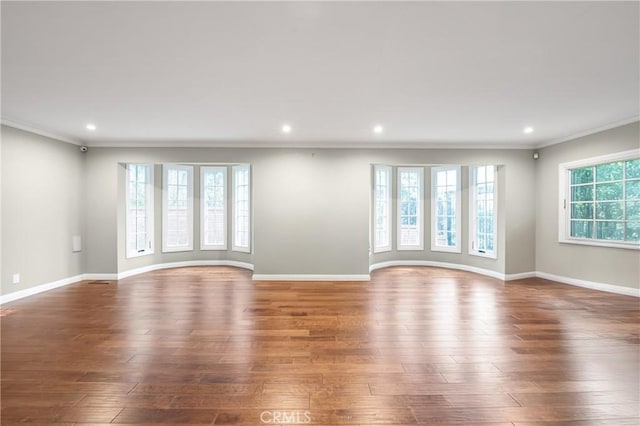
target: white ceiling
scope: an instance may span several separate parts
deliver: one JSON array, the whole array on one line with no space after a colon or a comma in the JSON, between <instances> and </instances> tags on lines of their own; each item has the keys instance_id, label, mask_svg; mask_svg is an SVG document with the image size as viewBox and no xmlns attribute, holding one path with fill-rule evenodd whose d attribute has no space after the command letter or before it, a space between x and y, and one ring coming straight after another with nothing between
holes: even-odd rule
<instances>
[{"instance_id":1,"label":"white ceiling","mask_svg":"<svg viewBox=\"0 0 640 426\"><path fill-rule=\"evenodd\" d=\"M553 143L584 132L638 119L640 99L640 3L584 2L472 2L468 3L332 2L185 3L177 2L2 2L2 120L88 145L177 146L417 146L532 147ZM284 135L279 129L285 121L293 126L292 134ZM374 124L384 125L383 135L372 134ZM84 129L88 121L99 127L93 134ZM524 126L534 126L535 133L523 135Z\"/></svg>"}]
</instances>

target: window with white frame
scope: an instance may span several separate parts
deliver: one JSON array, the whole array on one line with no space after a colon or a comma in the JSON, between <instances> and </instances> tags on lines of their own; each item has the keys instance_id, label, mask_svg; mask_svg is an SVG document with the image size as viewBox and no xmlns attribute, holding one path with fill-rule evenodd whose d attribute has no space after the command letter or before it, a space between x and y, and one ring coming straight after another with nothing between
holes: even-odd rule
<instances>
[{"instance_id":1,"label":"window with white frame","mask_svg":"<svg viewBox=\"0 0 640 426\"><path fill-rule=\"evenodd\" d=\"M227 228L227 167L200 166L201 184L201 197L200 201L201 205L201 250L226 250Z\"/></svg>"},{"instance_id":2,"label":"window with white frame","mask_svg":"<svg viewBox=\"0 0 640 426\"><path fill-rule=\"evenodd\" d=\"M398 250L424 250L423 237L423 204L424 200L423 167L398 167L397 171L398 189L398 215L397 219L398 227Z\"/></svg>"},{"instance_id":3,"label":"window with white frame","mask_svg":"<svg viewBox=\"0 0 640 426\"><path fill-rule=\"evenodd\" d=\"M495 258L497 257L497 204L498 199L497 192L497 167L494 165L470 166L470 216L469 230L470 238L469 253L473 255Z\"/></svg>"},{"instance_id":4,"label":"window with white frame","mask_svg":"<svg viewBox=\"0 0 640 426\"><path fill-rule=\"evenodd\" d=\"M166 164L163 167L163 252L189 251L193 249L193 167L184 165Z\"/></svg>"},{"instance_id":5,"label":"window with white frame","mask_svg":"<svg viewBox=\"0 0 640 426\"><path fill-rule=\"evenodd\" d=\"M389 251L391 250L391 204L392 166L376 165L374 168L374 228L374 253Z\"/></svg>"},{"instance_id":6,"label":"window with white frame","mask_svg":"<svg viewBox=\"0 0 640 426\"><path fill-rule=\"evenodd\" d=\"M233 221L232 230L232 251L250 252L250 239L251 235L250 231L251 227L250 207L251 184L250 177L250 165L237 165L232 167L233 207L233 212L232 217Z\"/></svg>"},{"instance_id":7,"label":"window with white frame","mask_svg":"<svg viewBox=\"0 0 640 426\"><path fill-rule=\"evenodd\" d=\"M434 251L441 251L461 253L461 206L460 191L461 189L460 166L444 166L431 168L431 185L432 189L431 196L431 249Z\"/></svg>"},{"instance_id":8,"label":"window with white frame","mask_svg":"<svg viewBox=\"0 0 640 426\"><path fill-rule=\"evenodd\" d=\"M130 258L154 253L154 202L153 165L145 164L126 164L126 221L125 225L126 233L126 257Z\"/></svg>"},{"instance_id":9,"label":"window with white frame","mask_svg":"<svg viewBox=\"0 0 640 426\"><path fill-rule=\"evenodd\" d=\"M559 242L636 249L640 249L640 150L632 150L626 152L602 156L579 161L561 164L559 172L560 194Z\"/></svg>"}]
</instances>

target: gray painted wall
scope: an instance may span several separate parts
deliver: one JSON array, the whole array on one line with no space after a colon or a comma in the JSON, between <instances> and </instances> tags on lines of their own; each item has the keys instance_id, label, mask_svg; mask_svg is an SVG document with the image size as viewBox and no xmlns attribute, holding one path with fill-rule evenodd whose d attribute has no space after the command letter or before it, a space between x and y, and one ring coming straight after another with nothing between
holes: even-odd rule
<instances>
[{"instance_id":1,"label":"gray painted wall","mask_svg":"<svg viewBox=\"0 0 640 426\"><path fill-rule=\"evenodd\" d=\"M115 273L153 264L189 260L227 259L253 263L258 274L366 274L370 264L390 260L429 260L466 264L508 274L539 271L575 278L639 288L640 260L639 251L558 244L557 239L557 179L559 163L639 147L640 123L622 127L542 149L539 161L533 161L529 150L427 150L283 149L128 148L91 148L87 154L81 154L76 146L8 127L2 127L1 180L2 294L84 273ZM254 229L252 254L223 251L199 251L197 238L194 252L161 253L161 172L157 165L155 195L156 217L156 254L128 260L124 256L124 164L128 162L160 163L169 162L207 163L248 163L252 164ZM413 165L458 164L500 164L499 238L498 259L489 259L467 255L468 173L463 168L463 254L430 253L429 217L425 213L425 252L395 251L369 256L371 177L371 164ZM71 254L71 235L83 234L84 252ZM429 169L425 173L426 188L425 212L429 212ZM21 285L11 285L11 275L18 272L23 276ZM196 203L194 223L194 234L199 234L199 212ZM199 192L199 181L196 175L196 198Z\"/></svg>"},{"instance_id":2,"label":"gray painted wall","mask_svg":"<svg viewBox=\"0 0 640 426\"><path fill-rule=\"evenodd\" d=\"M467 264L505 273L529 272L534 268L534 215L531 194L534 190L535 165L528 150L360 150L338 149L256 149L92 148L87 155L87 186L98 190L87 194L87 214L90 221L87 239L87 272L98 273L122 272L151 264L193 260L229 259L253 263L257 274L367 274L370 263L388 260L423 259ZM369 258L370 173L372 163L403 164L502 164L500 182L505 194L501 199L499 258L495 260L461 254L431 253L428 249L421 252L391 252ZM156 187L155 191L156 229L155 254L126 260L124 248L124 169L121 164L129 162L164 163L250 163L252 167L253 191L253 254L224 251L199 251L197 242L193 252L161 253L161 199L160 168L156 167ZM197 199L194 211L195 239L199 234L199 203ZM530 242L524 246L517 238L509 237L511 224L515 235L524 237ZM194 196L199 194L198 177L196 173ZM517 244L518 249L510 253L508 243Z\"/></svg>"},{"instance_id":3,"label":"gray painted wall","mask_svg":"<svg viewBox=\"0 0 640 426\"><path fill-rule=\"evenodd\" d=\"M84 175L84 156L76 146L2 125L1 133L2 139L2 200L1 207L2 258L1 293L5 294L81 274L84 270L84 255L86 251L72 254L72 235L83 235L84 226L82 202ZM21 282L17 285L12 284L13 273L21 273Z\"/></svg>"},{"instance_id":4,"label":"gray painted wall","mask_svg":"<svg viewBox=\"0 0 640 426\"><path fill-rule=\"evenodd\" d=\"M640 121L631 124L541 149L536 172L537 189L536 204L536 221L537 225L536 242L536 267L538 271L578 279L635 288L640 288L640 252L636 250L587 246L571 244L562 244L558 242L558 168L561 163L640 148Z\"/></svg>"}]
</instances>

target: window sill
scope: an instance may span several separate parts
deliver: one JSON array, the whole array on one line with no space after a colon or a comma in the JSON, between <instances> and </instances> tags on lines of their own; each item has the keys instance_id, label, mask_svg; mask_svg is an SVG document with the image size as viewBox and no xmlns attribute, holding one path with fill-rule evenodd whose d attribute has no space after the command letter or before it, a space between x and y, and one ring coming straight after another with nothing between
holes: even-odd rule
<instances>
[{"instance_id":1,"label":"window sill","mask_svg":"<svg viewBox=\"0 0 640 426\"><path fill-rule=\"evenodd\" d=\"M164 253L183 252L194 251L193 246L188 247L170 248L163 248L162 252Z\"/></svg>"},{"instance_id":2,"label":"window sill","mask_svg":"<svg viewBox=\"0 0 640 426\"><path fill-rule=\"evenodd\" d=\"M146 252L138 253L127 254L126 259L131 259L145 256L154 254L154 251L144 251Z\"/></svg>"},{"instance_id":3,"label":"window sill","mask_svg":"<svg viewBox=\"0 0 640 426\"><path fill-rule=\"evenodd\" d=\"M201 246L200 249L200 251L226 251L228 247L224 246Z\"/></svg>"},{"instance_id":4,"label":"window sill","mask_svg":"<svg viewBox=\"0 0 640 426\"><path fill-rule=\"evenodd\" d=\"M462 252L461 248L457 247L449 247L431 246L431 251L434 252L441 252L457 254L461 254Z\"/></svg>"},{"instance_id":5,"label":"window sill","mask_svg":"<svg viewBox=\"0 0 640 426\"><path fill-rule=\"evenodd\" d=\"M475 251L469 251L469 255L473 255L474 256L487 258L492 259L497 259L497 253L493 252L494 253L486 253Z\"/></svg>"},{"instance_id":6,"label":"window sill","mask_svg":"<svg viewBox=\"0 0 640 426\"><path fill-rule=\"evenodd\" d=\"M635 250L640 250L640 244L618 242L602 240L592 240L570 239L560 239L558 243L565 244L569 244L589 246L600 247L615 248Z\"/></svg>"},{"instance_id":7,"label":"window sill","mask_svg":"<svg viewBox=\"0 0 640 426\"><path fill-rule=\"evenodd\" d=\"M390 247L381 247L383 248L378 248L373 250L373 254L376 254L388 252L392 251L392 248Z\"/></svg>"}]
</instances>

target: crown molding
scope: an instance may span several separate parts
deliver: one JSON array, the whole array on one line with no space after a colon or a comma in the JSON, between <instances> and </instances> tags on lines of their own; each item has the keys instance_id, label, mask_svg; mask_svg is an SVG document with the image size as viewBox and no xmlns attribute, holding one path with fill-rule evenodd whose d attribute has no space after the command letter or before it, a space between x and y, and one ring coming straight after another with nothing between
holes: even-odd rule
<instances>
[{"instance_id":1,"label":"crown molding","mask_svg":"<svg viewBox=\"0 0 640 426\"><path fill-rule=\"evenodd\" d=\"M39 129L30 125L26 125L9 119L1 118L0 122L2 125L14 128L32 133L49 138L79 146L85 145L85 143L81 141L74 139L62 136L58 134L52 132Z\"/></svg>"},{"instance_id":2,"label":"crown molding","mask_svg":"<svg viewBox=\"0 0 640 426\"><path fill-rule=\"evenodd\" d=\"M576 139L598 133L615 128L619 127L636 122L640 121L640 115L635 115L621 120L615 121L604 125L579 132L557 139L545 142L537 146L536 148L542 148L558 144Z\"/></svg>"}]
</instances>

